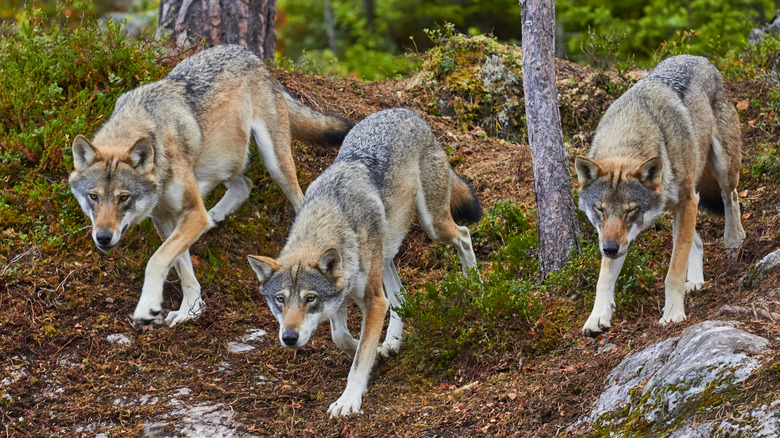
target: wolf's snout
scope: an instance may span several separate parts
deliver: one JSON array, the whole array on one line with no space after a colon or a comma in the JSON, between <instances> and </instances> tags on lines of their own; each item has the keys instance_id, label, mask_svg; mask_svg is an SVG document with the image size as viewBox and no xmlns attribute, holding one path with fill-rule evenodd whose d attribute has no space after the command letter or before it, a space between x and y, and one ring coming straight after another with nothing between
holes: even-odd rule
<instances>
[{"instance_id":1,"label":"wolf's snout","mask_svg":"<svg viewBox=\"0 0 780 438\"><path fill-rule=\"evenodd\" d=\"M114 236L112 231L108 230L103 230L95 233L95 239L98 244L102 246L109 246Z\"/></svg>"},{"instance_id":2,"label":"wolf's snout","mask_svg":"<svg viewBox=\"0 0 780 438\"><path fill-rule=\"evenodd\" d=\"M613 257L617 255L619 251L620 247L617 241L611 240L603 244L602 248L604 255L609 257Z\"/></svg>"},{"instance_id":3,"label":"wolf's snout","mask_svg":"<svg viewBox=\"0 0 780 438\"><path fill-rule=\"evenodd\" d=\"M291 347L295 346L297 344L299 337L298 332L293 330L286 330L282 335L282 340L286 346Z\"/></svg>"}]
</instances>

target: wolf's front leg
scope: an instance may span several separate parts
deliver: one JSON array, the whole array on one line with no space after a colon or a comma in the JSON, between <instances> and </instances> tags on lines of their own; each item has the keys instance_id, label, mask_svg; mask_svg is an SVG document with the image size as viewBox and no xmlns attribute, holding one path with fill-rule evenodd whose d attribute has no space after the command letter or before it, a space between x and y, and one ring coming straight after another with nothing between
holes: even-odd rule
<instances>
[{"instance_id":1,"label":"wolf's front leg","mask_svg":"<svg viewBox=\"0 0 780 438\"><path fill-rule=\"evenodd\" d=\"M332 340L340 349L352 359L354 359L359 343L351 334L347 326L347 312L348 302L346 298L336 313L330 320Z\"/></svg>"},{"instance_id":2,"label":"wolf's front leg","mask_svg":"<svg viewBox=\"0 0 780 438\"><path fill-rule=\"evenodd\" d=\"M591 314L582 329L584 336L594 337L601 333L611 329L611 317L615 307L614 296L615 284L621 270L626 257L626 253L616 259L612 259L607 257L602 257L601 268L597 285L596 295L593 309Z\"/></svg>"},{"instance_id":3,"label":"wolf's front leg","mask_svg":"<svg viewBox=\"0 0 780 438\"><path fill-rule=\"evenodd\" d=\"M163 284L170 267L174 260L185 252L200 236L204 232L211 228L213 224L204 208L198 192L197 197L199 207L183 212L176 227L169 237L165 240L148 262L146 269L144 283L140 299L133 315L134 322L138 324L149 324L161 312Z\"/></svg>"},{"instance_id":4,"label":"wolf's front leg","mask_svg":"<svg viewBox=\"0 0 780 438\"><path fill-rule=\"evenodd\" d=\"M201 287L195 276L191 258L188 249L182 255L177 258L174 265L180 279L183 295L181 304L178 310L169 312L165 319L165 323L172 327L177 324L184 321L195 318L204 311L206 306L201 297Z\"/></svg>"},{"instance_id":5,"label":"wolf's front leg","mask_svg":"<svg viewBox=\"0 0 780 438\"><path fill-rule=\"evenodd\" d=\"M670 265L665 281L665 304L662 317L659 321L660 324L683 322L686 318L684 306L684 301L686 290L686 276L689 258L696 234L695 228L697 212L697 203L690 199L679 211L674 212L674 234L673 247Z\"/></svg>"},{"instance_id":6,"label":"wolf's front leg","mask_svg":"<svg viewBox=\"0 0 780 438\"><path fill-rule=\"evenodd\" d=\"M365 292L365 311L359 343L348 377L345 391L337 401L331 404L328 410L329 417L336 417L353 413L361 413L362 396L366 391L371 369L374 363L377 349L381 334L384 318L388 308L388 302L384 295L382 288L382 266L381 259L373 262Z\"/></svg>"}]
</instances>

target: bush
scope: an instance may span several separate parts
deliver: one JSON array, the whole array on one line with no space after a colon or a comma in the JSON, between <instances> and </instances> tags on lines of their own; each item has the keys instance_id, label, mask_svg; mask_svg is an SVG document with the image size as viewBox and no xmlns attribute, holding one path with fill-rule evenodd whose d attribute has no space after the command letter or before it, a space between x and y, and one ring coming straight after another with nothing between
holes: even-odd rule
<instances>
[{"instance_id":1,"label":"bush","mask_svg":"<svg viewBox=\"0 0 780 438\"><path fill-rule=\"evenodd\" d=\"M79 133L90 134L110 114L116 99L124 92L139 85L164 77L169 70L158 62L162 52L162 46L127 39L118 25L108 21L102 30L93 18L85 18L82 23L72 26L57 23L46 26L44 13L29 8L29 22L0 41L0 75L4 78L0 84L0 176L18 175L22 168L37 167L38 171L51 172L64 172L71 167L70 141Z\"/></svg>"},{"instance_id":2,"label":"bush","mask_svg":"<svg viewBox=\"0 0 780 438\"><path fill-rule=\"evenodd\" d=\"M421 373L451 373L460 361L494 362L504 354L541 355L575 341L570 332L577 333L592 308L601 260L597 242L587 237L582 240L582 252L572 256L564 268L541 282L538 277L537 238L535 211L522 211L515 203L499 201L487 211L484 218L471 232L476 249L489 248L491 261L479 263L481 282L474 271L467 280L460 272L452 272L440 284L426 283L420 292L406 294L406 301L398 312L404 319L408 334L401 359ZM668 257L664 249L664 239L648 233L630 251L616 287L616 299L619 313L632 314L642 311L641 300L655 297L647 291L655 290Z\"/></svg>"},{"instance_id":3,"label":"bush","mask_svg":"<svg viewBox=\"0 0 780 438\"><path fill-rule=\"evenodd\" d=\"M67 176L72 167L71 141L79 133L90 135L111 114L116 98L130 89L165 76L169 69L160 63L163 47L157 43L145 43L127 39L118 25L108 21L102 29L94 18L83 18L80 22L68 24L65 18L46 24L48 17L39 10L29 7L17 28L6 28L0 37L0 168L0 227L3 231L0 255L34 245L45 251L56 251L62 248L66 239L83 237L84 219L75 200L70 193Z\"/></svg>"}]
</instances>

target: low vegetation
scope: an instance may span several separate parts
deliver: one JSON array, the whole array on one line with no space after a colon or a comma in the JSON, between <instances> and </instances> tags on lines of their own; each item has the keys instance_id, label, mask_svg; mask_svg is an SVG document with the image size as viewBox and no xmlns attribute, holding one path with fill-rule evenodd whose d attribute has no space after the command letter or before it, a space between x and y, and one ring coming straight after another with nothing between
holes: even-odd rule
<instances>
[{"instance_id":1,"label":"low vegetation","mask_svg":"<svg viewBox=\"0 0 780 438\"><path fill-rule=\"evenodd\" d=\"M137 397L146 393L169 394L185 385L234 408L248 430L291 435L353 433L366 435L376 423L388 428L397 423L419 433L457 425L465 433L517 432L517 427L537 428L544 437L556 432L549 424L568 421L593 397L599 372L620 358L617 353L596 364L586 363L602 340L583 340L578 332L593 303L600 261L593 229L581 216L582 251L559 273L539 281L535 212L527 207L532 200L492 193L483 220L471 228L481 273L464 279L453 250L429 243L416 228L402 250L400 272L408 292L400 313L405 317L406 340L399 356L379 366L373 377L365 422L329 423L323 417L328 404L341 388L349 366L321 330L314 344L294 355L280 349L271 334L261 349L236 359L221 346L248 327L263 327L274 334L275 322L255 292L255 280L244 262L246 253L277 254L290 224L293 211L260 164L250 164L248 175L256 185L248 202L214 232L207 233L191 250L209 307L202 317L173 330L136 331L126 322L141 285L145 263L159 242L149 221L129 232L121 252L98 254L88 236L88 223L68 189L72 138L79 133L91 135L110 114L115 100L126 90L162 77L186 54L162 44L127 39L116 24L98 25L94 20L46 25L42 15L30 9L28 23L2 33L0 67L0 285L0 379L9 375L10 383L0 383L0 417L9 435L33 435L40 429L67 436L88 421L113 434L142 434L142 422L153 418L163 406L112 404L117 397ZM328 93L339 97L326 109L356 120L384 107L406 105L422 111L464 175L489 147L524 150L521 51L488 35L464 36L448 25L427 33L436 46L408 64L412 79L374 83L303 76L292 61L275 72L283 81L315 92L299 95L306 103ZM712 277L712 299L698 298L696 315L715 314L717 304L731 300L738 272L780 241L776 224L780 166L780 86L775 82L780 43L770 38L741 55L733 51L712 60L725 72L745 129L743 180L745 221L750 241L734 262L715 244L708 249L706 277ZM636 330L661 331L653 325L671 246L671 220L666 216L632 248L618 283L615 342L625 346L649 341L634 335ZM561 110L567 144L572 154L585 152L590 134L607 105L634 82L627 69L596 69L558 62ZM296 143L294 152L304 187L331 161L336 152ZM515 174L522 163L492 181L476 181L477 190L487 192L504 179L517 186L531 184ZM718 242L722 219L702 215L700 230L705 241ZM106 344L106 334L132 333L136 343L126 348ZM685 34L661 47L664 55L688 51ZM484 383L484 390L465 397L453 389L472 380ZM166 308L179 299L175 280L166 286ZM274 390L254 390L259 372ZM595 41L594 50L606 53L610 43ZM231 375L218 369L228 360L234 361ZM332 368L325 372L310 365L319 361ZM65 398L47 393L65 387ZM562 393L545 392L547 381ZM488 163L497 168L505 158Z\"/></svg>"}]
</instances>

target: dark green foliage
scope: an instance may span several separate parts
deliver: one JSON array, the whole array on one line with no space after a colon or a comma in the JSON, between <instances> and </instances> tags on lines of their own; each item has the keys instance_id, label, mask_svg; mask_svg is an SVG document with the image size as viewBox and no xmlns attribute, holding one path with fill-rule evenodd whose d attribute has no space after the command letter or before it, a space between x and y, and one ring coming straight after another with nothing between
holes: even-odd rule
<instances>
[{"instance_id":1,"label":"dark green foliage","mask_svg":"<svg viewBox=\"0 0 780 438\"><path fill-rule=\"evenodd\" d=\"M10 248L25 248L32 244L45 251L57 251L73 239L88 238L82 213L70 192L66 177L72 168L71 141L78 133L89 135L111 114L115 100L124 92L141 84L162 78L170 68L160 65L161 45L128 40L119 27L110 22L102 29L94 19L84 18L78 23L70 24L47 23L45 13L30 7L25 13L26 21L17 28L7 28L0 42L0 136L0 226L4 231L0 253L8 254Z\"/></svg>"},{"instance_id":2,"label":"dark green foliage","mask_svg":"<svg viewBox=\"0 0 780 438\"><path fill-rule=\"evenodd\" d=\"M609 35L625 35L625 37L608 43L614 50L612 54L615 60L624 60L634 54L643 65L653 58L654 51L666 41L673 41L677 38L685 38L685 53L711 57L726 55L729 51L740 52L745 49L750 30L771 18L774 12L774 3L770 0L656 0L648 1L628 0L587 0L583 1L559 0L556 4L557 19L567 35L566 44L572 56L579 59L581 51L588 56L589 30L603 38Z\"/></svg>"},{"instance_id":3,"label":"dark green foliage","mask_svg":"<svg viewBox=\"0 0 780 438\"><path fill-rule=\"evenodd\" d=\"M562 270L552 274L542 282L538 281L537 237L534 211L524 211L512 202L499 201L488 210L479 225L471 230L475 248L488 248L490 262L480 262L481 282L474 273L467 279L459 272L452 272L439 284L426 283L421 291L407 294L405 303L399 312L405 320L408 333L402 358L418 372L450 372L459 361L475 359L489 362L504 354L519 350L522 354L540 355L561 347L573 339L566 334L580 327L593 305L601 258L596 240L584 237L581 253L572 257ZM631 315L640 310L643 300L659 298L653 296L669 258L663 237L668 231L662 222L659 233L645 234L630 250L616 288L618 314ZM480 254L481 261L488 258Z\"/></svg>"},{"instance_id":4,"label":"dark green foliage","mask_svg":"<svg viewBox=\"0 0 780 438\"><path fill-rule=\"evenodd\" d=\"M43 13L30 8L28 23L3 40L0 55L0 124L0 177L15 175L23 168L34 166L41 172L63 172L70 169L71 158L70 143L78 133L90 135L111 112L115 101L122 93L141 84L163 78L169 69L160 65L161 46L128 40L117 25L109 21L102 30L94 19L85 18L79 25L71 27L57 24L45 25Z\"/></svg>"}]
</instances>

